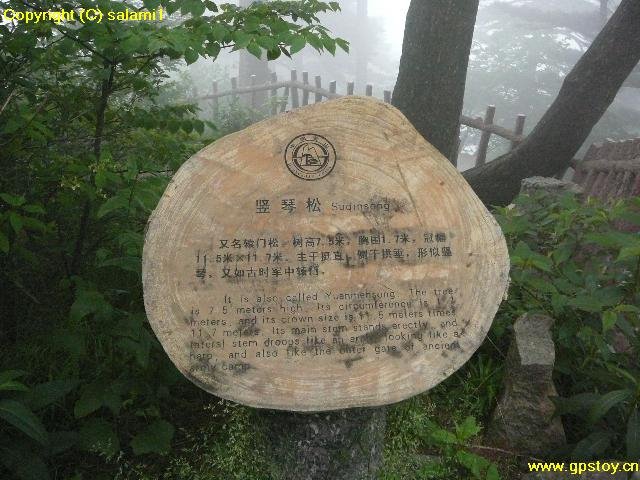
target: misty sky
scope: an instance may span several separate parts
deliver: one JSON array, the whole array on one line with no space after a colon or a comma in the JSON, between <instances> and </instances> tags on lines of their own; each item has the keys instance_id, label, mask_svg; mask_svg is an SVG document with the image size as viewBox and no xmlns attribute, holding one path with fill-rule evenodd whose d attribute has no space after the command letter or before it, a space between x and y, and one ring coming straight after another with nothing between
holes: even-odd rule
<instances>
[{"instance_id":1,"label":"misty sky","mask_svg":"<svg viewBox=\"0 0 640 480\"><path fill-rule=\"evenodd\" d=\"M599 28L599 0L566 0L562 2L551 0L481 0L475 32L465 99L464 114L475 117L483 115L488 105L497 105L496 123L510 129L519 113L527 116L525 132L532 128L549 106L559 91L564 77L588 46L590 39L583 36L579 27ZM358 47L365 37L365 48L369 50L366 83L373 85L373 96L382 99L384 90L392 91L396 80L402 47L405 21L410 0L368 0L368 12L371 20L369 33L353 21L355 2L345 0L342 14L329 14L320 16L333 33L351 42L352 47L349 55L339 51L335 58L327 53L319 54L309 46L292 60L283 56L268 66L281 79L289 78L291 69L309 72L310 78L321 74L323 87L336 80L338 93L345 94L347 82L356 81L356 94L364 94L365 84L357 81ZM623 88L612 108L595 129L587 143L605 138L630 138L640 133L637 121L640 109L639 90ZM224 83L238 72L238 53L224 52L216 62L217 78ZM468 130L462 137L466 140L464 152L474 154L479 132ZM198 90L207 91L211 78L204 73L211 72L210 61L201 61L202 68L195 78L205 80ZM560 23L555 27L535 13L536 8L548 13L549 17ZM508 142L494 144L489 157L499 154ZM620 1L610 0L609 11L613 11Z\"/></svg>"},{"instance_id":2,"label":"misty sky","mask_svg":"<svg viewBox=\"0 0 640 480\"><path fill-rule=\"evenodd\" d=\"M389 0L369 0L369 16L383 18L384 31L386 42L393 48L393 57L399 57L401 52L403 34L406 15L409 4L409 0L395 0L393 3L393 8L389 8Z\"/></svg>"}]
</instances>

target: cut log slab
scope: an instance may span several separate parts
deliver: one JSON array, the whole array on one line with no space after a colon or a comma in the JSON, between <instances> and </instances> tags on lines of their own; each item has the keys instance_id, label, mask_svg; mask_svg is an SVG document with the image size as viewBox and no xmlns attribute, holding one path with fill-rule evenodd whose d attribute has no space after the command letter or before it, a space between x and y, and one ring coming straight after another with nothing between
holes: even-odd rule
<instances>
[{"instance_id":1,"label":"cut log slab","mask_svg":"<svg viewBox=\"0 0 640 480\"><path fill-rule=\"evenodd\" d=\"M170 358L184 375L204 389L223 398L259 408L309 412L379 406L400 401L434 387L464 364L482 343L507 287L509 264L506 242L498 225L456 169L424 139L397 109L376 99L352 96L308 106L264 121L219 140L194 155L178 170L149 220L143 255L143 283L146 310L152 327Z\"/></svg>"}]
</instances>

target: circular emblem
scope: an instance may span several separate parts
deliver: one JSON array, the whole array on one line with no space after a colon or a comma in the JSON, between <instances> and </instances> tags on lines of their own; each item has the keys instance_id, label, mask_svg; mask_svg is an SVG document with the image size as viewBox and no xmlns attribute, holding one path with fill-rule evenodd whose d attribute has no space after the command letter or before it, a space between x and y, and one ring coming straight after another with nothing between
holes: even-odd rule
<instances>
[{"instance_id":1,"label":"circular emblem","mask_svg":"<svg viewBox=\"0 0 640 480\"><path fill-rule=\"evenodd\" d=\"M297 177L304 180L319 180L330 174L335 166L336 162L336 151L332 144L324 137L316 134L304 134L296 137L287 145L285 152L285 163L290 172Z\"/></svg>"}]
</instances>

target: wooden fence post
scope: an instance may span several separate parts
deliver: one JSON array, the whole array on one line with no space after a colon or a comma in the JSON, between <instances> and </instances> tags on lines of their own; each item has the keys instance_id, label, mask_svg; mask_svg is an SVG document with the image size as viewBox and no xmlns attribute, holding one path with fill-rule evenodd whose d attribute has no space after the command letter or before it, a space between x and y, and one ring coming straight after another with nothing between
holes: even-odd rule
<instances>
[{"instance_id":1,"label":"wooden fence post","mask_svg":"<svg viewBox=\"0 0 640 480\"><path fill-rule=\"evenodd\" d=\"M237 101L241 95L251 95L251 109L262 107L258 103L258 92L270 90L271 115L276 115L278 111L285 112L289 106L289 97L291 96L291 109L309 104L311 93L314 92L315 103L322 102L323 97L334 98L343 96L337 93L337 81L329 81L328 90L322 88L322 80L320 75L315 77L315 89L310 84L308 71L302 72L302 82L298 81L297 70L291 70L291 81L279 83L276 73L272 72L266 84L257 85L257 76L251 75L249 87L239 87L239 81L237 77L230 78L231 88L226 91L220 92L218 82L213 82L213 94L200 97L192 100L211 100L214 115L219 115L219 101L224 96L231 96L233 101ZM487 108L484 119L478 117L472 118L461 114L460 123L464 125L482 132L477 150L476 165L486 164L489 143L492 135L497 135L509 141L511 151L522 141L526 119L526 115L520 114L516 117L515 130L510 130L494 123L496 107L490 104ZM615 148L621 148L621 155L629 150L629 155L636 152L635 145L621 145ZM382 90L384 103L392 103L392 90ZM346 95L355 95L355 82L351 81L346 84ZM365 96L373 97L373 84L367 84L365 88ZM285 87L284 97L278 97L278 89ZM605 144L602 149L613 148ZM302 89L302 101L298 91Z\"/></svg>"},{"instance_id":2,"label":"wooden fence post","mask_svg":"<svg viewBox=\"0 0 640 480\"><path fill-rule=\"evenodd\" d=\"M298 89L295 85L297 82L297 70L291 70L291 80L292 84L291 89L291 97L292 109L298 108L300 106L299 103Z\"/></svg>"},{"instance_id":3,"label":"wooden fence post","mask_svg":"<svg viewBox=\"0 0 640 480\"><path fill-rule=\"evenodd\" d=\"M321 76L316 76L315 79L315 86L318 88L322 88L322 83ZM322 100L322 96L320 93L316 93L315 96L315 103L321 102Z\"/></svg>"},{"instance_id":4,"label":"wooden fence post","mask_svg":"<svg viewBox=\"0 0 640 480\"><path fill-rule=\"evenodd\" d=\"M217 119L219 114L219 98L216 96L218 92L218 82L214 81L212 85L212 92L214 96L212 99L212 114L214 119Z\"/></svg>"},{"instance_id":5,"label":"wooden fence post","mask_svg":"<svg viewBox=\"0 0 640 480\"><path fill-rule=\"evenodd\" d=\"M257 109L257 99L256 92L254 89L251 93L251 107L253 110ZM257 76L255 75L251 75L250 78L250 86L255 88L256 84Z\"/></svg>"},{"instance_id":6,"label":"wooden fence post","mask_svg":"<svg viewBox=\"0 0 640 480\"><path fill-rule=\"evenodd\" d=\"M231 78L232 100L233 102L237 101L238 97L237 93L236 93L238 81L237 77L233 77Z\"/></svg>"},{"instance_id":7,"label":"wooden fence post","mask_svg":"<svg viewBox=\"0 0 640 480\"><path fill-rule=\"evenodd\" d=\"M288 104L290 87L286 85L284 92L284 97L281 103L281 108L280 112L282 113L286 112L286 109Z\"/></svg>"},{"instance_id":8,"label":"wooden fence post","mask_svg":"<svg viewBox=\"0 0 640 480\"><path fill-rule=\"evenodd\" d=\"M514 133L519 136L523 135L524 127L526 119L526 115L522 114L519 114L516 119L516 123ZM511 142L511 150L512 150L517 147L517 145L521 142L519 141L515 141Z\"/></svg>"},{"instance_id":9,"label":"wooden fence post","mask_svg":"<svg viewBox=\"0 0 640 480\"><path fill-rule=\"evenodd\" d=\"M484 165L486 163L486 159L488 148L489 142L492 135L490 131L483 130L480 142L478 148L476 159L476 166ZM485 127L493 124L496 108L494 105L489 105L487 108L483 124Z\"/></svg>"},{"instance_id":10,"label":"wooden fence post","mask_svg":"<svg viewBox=\"0 0 640 480\"><path fill-rule=\"evenodd\" d=\"M309 104L309 91L305 89L304 91L303 89L302 101L302 105L305 106ZM305 85L309 85L309 75L308 71L303 71L302 76L303 82Z\"/></svg>"},{"instance_id":11,"label":"wooden fence post","mask_svg":"<svg viewBox=\"0 0 640 480\"><path fill-rule=\"evenodd\" d=\"M271 115L274 116L278 113L277 89L278 88L272 88L274 89L271 89L270 97L271 107ZM271 83L276 85L277 81L277 76L276 72L272 72L271 75Z\"/></svg>"}]
</instances>

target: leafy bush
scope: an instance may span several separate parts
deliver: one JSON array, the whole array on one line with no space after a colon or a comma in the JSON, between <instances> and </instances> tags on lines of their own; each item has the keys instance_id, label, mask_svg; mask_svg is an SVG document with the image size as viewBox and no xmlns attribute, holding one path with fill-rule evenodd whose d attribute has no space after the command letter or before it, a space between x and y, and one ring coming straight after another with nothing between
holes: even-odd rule
<instances>
[{"instance_id":1,"label":"leafy bush","mask_svg":"<svg viewBox=\"0 0 640 480\"><path fill-rule=\"evenodd\" d=\"M267 440L262 438L255 430L255 412L248 408L224 400L209 406L205 409L213 418L191 435L190 449L184 450L172 460L162 478L176 480L268 480L268 467L265 461L265 445Z\"/></svg>"},{"instance_id":2,"label":"leafy bush","mask_svg":"<svg viewBox=\"0 0 640 480\"><path fill-rule=\"evenodd\" d=\"M468 416L463 422L456 424L454 430L450 431L443 428L432 422L427 423L428 428L425 433L427 442L439 448L444 453L444 458L448 461L454 460L456 464L466 469L473 479L484 480L499 480L500 478L497 467L485 458L475 453L470 450L469 440L478 435L481 429L477 424L474 417Z\"/></svg>"},{"instance_id":3,"label":"leafy bush","mask_svg":"<svg viewBox=\"0 0 640 480\"><path fill-rule=\"evenodd\" d=\"M6 467L17 472L20 476L28 478L45 478L47 474L47 468L42 458L43 452L50 444L51 436L59 440L55 434L51 435L46 430L40 419L34 412L42 409L66 394L76 386L71 382L51 382L39 385L32 390L16 379L26 375L23 371L10 370L0 372L0 393L4 394L0 399L0 418L13 428L14 433L21 433L11 445L6 444L0 446L0 462ZM55 447L60 449L60 444Z\"/></svg>"},{"instance_id":4,"label":"leafy bush","mask_svg":"<svg viewBox=\"0 0 640 480\"><path fill-rule=\"evenodd\" d=\"M515 202L516 208L501 208L495 212L508 240L512 265L509 298L500 311L494 329L500 332L518 316L527 312L541 312L555 319L556 360L555 379L562 398L557 399L558 414L562 415L571 443L571 456L577 459L600 458L604 457L637 459L640 454L640 424L638 411L640 403L640 377L638 328L640 324L640 236L636 231L620 231L620 223L640 225L640 198L605 205L592 198L582 204L574 195L568 194L561 198L520 196Z\"/></svg>"},{"instance_id":5,"label":"leafy bush","mask_svg":"<svg viewBox=\"0 0 640 480\"><path fill-rule=\"evenodd\" d=\"M171 18L163 22L61 22L1 23L0 30L0 227L0 306L3 318L0 357L1 380L0 421L0 475L46 480L54 470L58 478L113 478L113 473L137 456L158 459L167 453L178 434L174 424L187 425L202 413L205 394L182 379L151 332L144 313L140 276L140 262L145 224L172 174L192 153L216 139L205 135L207 123L197 118L195 106L163 103L161 92L170 71L183 62L192 63L200 57L215 58L223 48L246 49L257 56L291 55L308 44L319 50L347 49L347 42L332 37L318 21L319 13L338 11L338 3L313 0L255 3L244 9L207 0L170 0L161 3ZM98 5L105 11L156 9L159 1L129 2L105 0ZM83 0L67 2L46 1L38 8L76 10L89 5ZM31 7L18 0L7 0L3 6L21 12Z\"/></svg>"},{"instance_id":6,"label":"leafy bush","mask_svg":"<svg viewBox=\"0 0 640 480\"><path fill-rule=\"evenodd\" d=\"M442 427L434 418L436 404L429 402L429 395L421 395L391 408L388 420L388 431L385 449L385 463L380 480L418 480L460 478L469 478L481 480L496 480L500 478L496 465L474 452L473 441L481 429L473 416L466 416L463 421L455 422L451 430Z\"/></svg>"},{"instance_id":7,"label":"leafy bush","mask_svg":"<svg viewBox=\"0 0 640 480\"><path fill-rule=\"evenodd\" d=\"M497 472L489 461L477 455L486 451L458 434L467 429L478 431L472 418L487 421L494 407L501 385L504 358L510 341L510 327L519 316L528 312L539 312L555 318L553 332L556 343L556 368L553 376L561 397L557 399L557 414L562 416L570 444L567 450L555 452L560 459L615 458L637 459L640 453L639 388L640 375L638 330L640 326L640 237L629 225L640 225L640 199L636 198L608 206L592 199L584 203L570 193L562 198L519 196L510 207L496 209L495 214L506 236L512 265L508 299L501 305L488 337L479 350L460 370L429 392L390 409L383 480L457 478L464 471L473 478L494 478ZM500 462L500 470L508 473L517 468L516 455L505 452L490 452L505 457ZM437 459L425 456L425 452L438 455ZM628 231L619 230L622 222Z\"/></svg>"}]
</instances>

